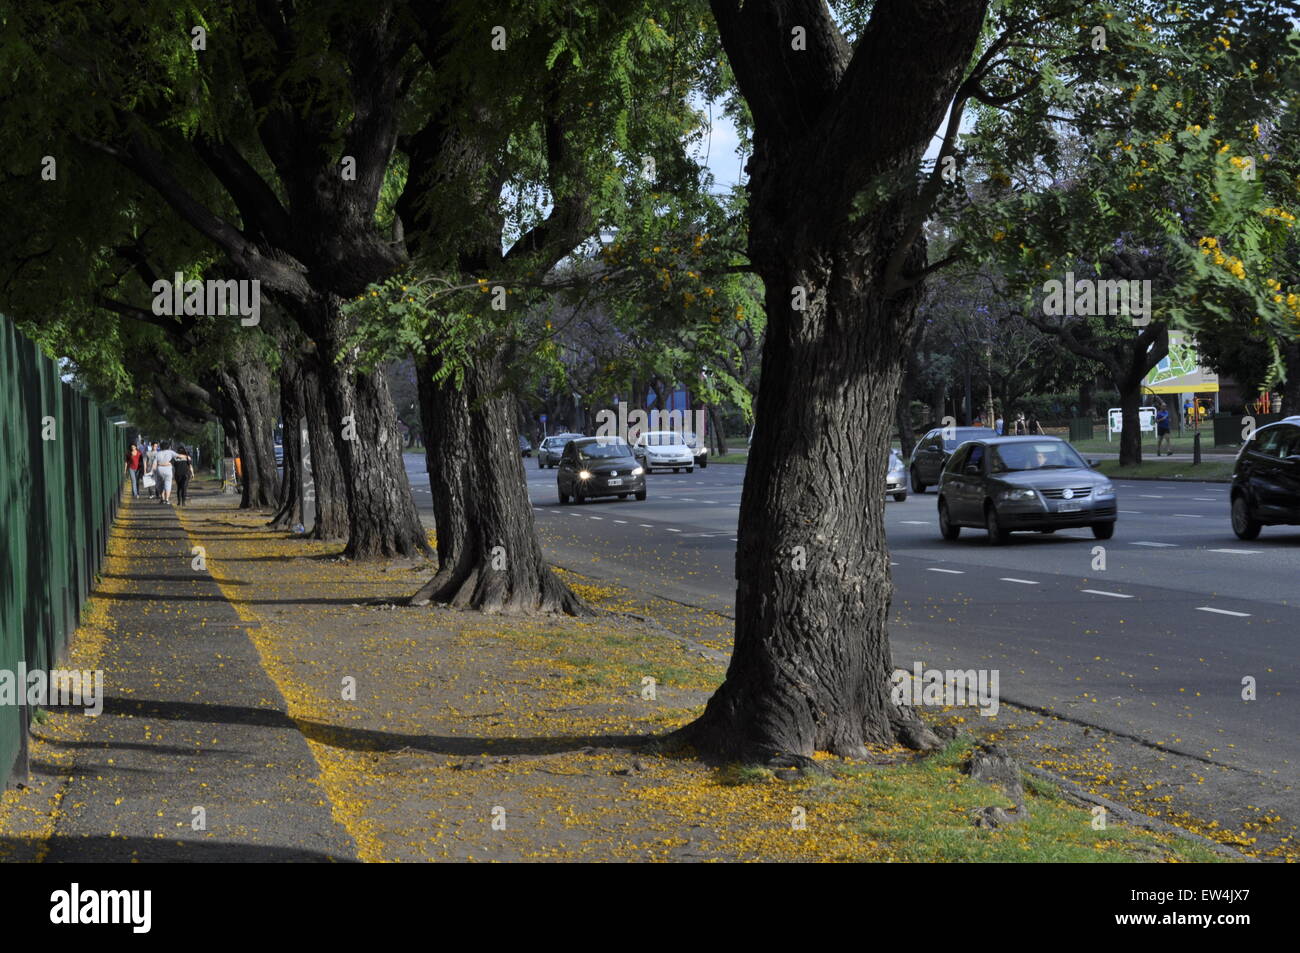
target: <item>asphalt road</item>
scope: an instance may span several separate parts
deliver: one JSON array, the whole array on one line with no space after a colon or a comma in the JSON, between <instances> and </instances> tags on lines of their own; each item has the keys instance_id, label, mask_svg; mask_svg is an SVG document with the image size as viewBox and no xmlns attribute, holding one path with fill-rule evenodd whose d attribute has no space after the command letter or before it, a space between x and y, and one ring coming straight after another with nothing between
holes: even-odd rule
<instances>
[{"instance_id":1,"label":"asphalt road","mask_svg":"<svg viewBox=\"0 0 1300 953\"><path fill-rule=\"evenodd\" d=\"M1300 528L1268 527L1250 544L1236 539L1228 525L1227 484L1116 481L1120 519L1113 540L1096 541L1087 529L1015 534L1007 547L990 547L982 531L966 529L955 543L939 537L934 491L885 505L895 593L890 634L896 663L901 668L999 669L1002 701L1040 708L1237 770L1293 800L1300 747ZM733 562L744 466L717 465L690 473L650 475L647 501L598 501L582 506L559 506L553 470L540 471L530 457L524 465L540 536L550 559L560 565L643 592L731 614L734 598ZM422 457L408 456L407 465L417 502L431 524L428 483ZM1242 700L1243 678L1257 682L1257 701ZM1105 570L1093 570L1096 546L1105 547Z\"/></svg>"}]
</instances>

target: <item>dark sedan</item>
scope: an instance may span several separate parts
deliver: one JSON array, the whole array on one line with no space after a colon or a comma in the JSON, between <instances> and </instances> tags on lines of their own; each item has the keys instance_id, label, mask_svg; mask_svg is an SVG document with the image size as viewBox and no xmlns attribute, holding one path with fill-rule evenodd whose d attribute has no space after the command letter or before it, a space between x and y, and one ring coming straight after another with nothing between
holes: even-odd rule
<instances>
[{"instance_id":1,"label":"dark sedan","mask_svg":"<svg viewBox=\"0 0 1300 953\"><path fill-rule=\"evenodd\" d=\"M1062 528L1089 528L1097 539L1111 539L1117 515L1115 488L1108 478L1092 469L1069 444L1056 437L997 437L966 442L952 454L940 478L938 512L941 532L945 539L956 540L963 526L985 528L990 544L1004 544L1013 530L1033 530L1049 533Z\"/></svg>"},{"instance_id":2,"label":"dark sedan","mask_svg":"<svg viewBox=\"0 0 1300 953\"><path fill-rule=\"evenodd\" d=\"M969 440L995 437L996 433L992 429L983 427L933 428L918 442L913 452L909 469L911 486L914 493L924 493L928 487L939 484L941 475L953 451L963 443Z\"/></svg>"},{"instance_id":3,"label":"dark sedan","mask_svg":"<svg viewBox=\"0 0 1300 953\"><path fill-rule=\"evenodd\" d=\"M562 452L557 473L557 485L560 504L567 504L571 499L580 504L597 497L614 496L624 499L631 495L642 502L647 497L644 471L633 456L631 447L619 437L583 437L569 442Z\"/></svg>"},{"instance_id":4,"label":"dark sedan","mask_svg":"<svg viewBox=\"0 0 1300 953\"><path fill-rule=\"evenodd\" d=\"M1236 460L1231 491L1231 522L1234 533L1243 540L1254 540L1264 525L1300 525L1300 416L1292 416L1258 429L1244 445Z\"/></svg>"}]
</instances>

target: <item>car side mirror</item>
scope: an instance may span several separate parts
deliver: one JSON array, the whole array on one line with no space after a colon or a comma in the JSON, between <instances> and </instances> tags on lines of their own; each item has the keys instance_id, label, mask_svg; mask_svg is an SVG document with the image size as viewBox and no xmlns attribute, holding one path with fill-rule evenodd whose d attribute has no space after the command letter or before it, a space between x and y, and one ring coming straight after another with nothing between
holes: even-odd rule
<instances>
[{"instance_id":1,"label":"car side mirror","mask_svg":"<svg viewBox=\"0 0 1300 953\"><path fill-rule=\"evenodd\" d=\"M1100 461L1097 459L1087 459L1086 462L1089 468L1093 468L1094 469L1098 466Z\"/></svg>"}]
</instances>

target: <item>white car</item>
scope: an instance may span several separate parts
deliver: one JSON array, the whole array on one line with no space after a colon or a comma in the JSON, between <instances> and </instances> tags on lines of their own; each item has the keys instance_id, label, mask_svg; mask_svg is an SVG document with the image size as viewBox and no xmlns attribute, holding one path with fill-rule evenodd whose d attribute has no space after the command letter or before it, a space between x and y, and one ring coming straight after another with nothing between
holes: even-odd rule
<instances>
[{"instance_id":1,"label":"white car","mask_svg":"<svg viewBox=\"0 0 1300 953\"><path fill-rule=\"evenodd\" d=\"M693 472L695 460L693 451L680 433L673 431L651 431L639 435L632 452L647 474L654 469L672 469L675 473L684 468L688 473Z\"/></svg>"},{"instance_id":2,"label":"white car","mask_svg":"<svg viewBox=\"0 0 1300 953\"><path fill-rule=\"evenodd\" d=\"M904 502L907 498L907 484L908 476L906 464L901 455L899 450L890 448L889 465L887 475L886 495L892 495L896 502Z\"/></svg>"}]
</instances>

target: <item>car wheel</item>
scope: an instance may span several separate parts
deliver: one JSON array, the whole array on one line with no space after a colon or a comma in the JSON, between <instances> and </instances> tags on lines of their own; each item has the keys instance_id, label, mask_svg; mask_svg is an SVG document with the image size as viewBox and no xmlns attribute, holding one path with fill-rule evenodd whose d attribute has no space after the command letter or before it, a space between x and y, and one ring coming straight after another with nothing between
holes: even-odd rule
<instances>
[{"instance_id":1,"label":"car wheel","mask_svg":"<svg viewBox=\"0 0 1300 953\"><path fill-rule=\"evenodd\" d=\"M673 467L672 469L674 473L680 473L680 467Z\"/></svg>"},{"instance_id":2,"label":"car wheel","mask_svg":"<svg viewBox=\"0 0 1300 953\"><path fill-rule=\"evenodd\" d=\"M893 498L896 502L900 503L904 502L907 498L907 492L899 492L893 494Z\"/></svg>"},{"instance_id":3,"label":"car wheel","mask_svg":"<svg viewBox=\"0 0 1300 953\"><path fill-rule=\"evenodd\" d=\"M561 490L559 492L559 501L561 505L567 505L570 501L570 496Z\"/></svg>"},{"instance_id":4,"label":"car wheel","mask_svg":"<svg viewBox=\"0 0 1300 953\"><path fill-rule=\"evenodd\" d=\"M950 521L947 503L941 499L939 503L938 511L939 515L939 525L943 538L950 541L958 539L961 531L961 527L954 524Z\"/></svg>"},{"instance_id":5,"label":"car wheel","mask_svg":"<svg viewBox=\"0 0 1300 953\"><path fill-rule=\"evenodd\" d=\"M624 493L623 494L619 494L618 498L621 500L625 500L628 498L628 494Z\"/></svg>"},{"instance_id":6,"label":"car wheel","mask_svg":"<svg viewBox=\"0 0 1300 953\"><path fill-rule=\"evenodd\" d=\"M1002 525L997 517L996 508L991 504L986 504L985 513L985 526L988 536L988 542L992 545L1005 545L1009 540L1009 532Z\"/></svg>"},{"instance_id":7,"label":"car wheel","mask_svg":"<svg viewBox=\"0 0 1300 953\"><path fill-rule=\"evenodd\" d=\"M645 489L635 492L635 499L638 501L645 501L647 497L647 493Z\"/></svg>"},{"instance_id":8,"label":"car wheel","mask_svg":"<svg viewBox=\"0 0 1300 953\"><path fill-rule=\"evenodd\" d=\"M706 468L708 465L708 461L707 456L702 458L699 464L700 468Z\"/></svg>"},{"instance_id":9,"label":"car wheel","mask_svg":"<svg viewBox=\"0 0 1300 953\"><path fill-rule=\"evenodd\" d=\"M693 466L689 466L685 468L687 473L693 473L694 469L694 467Z\"/></svg>"},{"instance_id":10,"label":"car wheel","mask_svg":"<svg viewBox=\"0 0 1300 953\"><path fill-rule=\"evenodd\" d=\"M1090 526L1095 539L1106 540L1112 538L1114 533L1115 522L1106 522L1104 523L1095 523Z\"/></svg>"},{"instance_id":11,"label":"car wheel","mask_svg":"<svg viewBox=\"0 0 1300 953\"><path fill-rule=\"evenodd\" d=\"M1231 507L1231 520L1232 528L1236 536L1243 540L1252 540L1258 537L1261 529L1261 524L1253 518L1249 505L1244 495L1238 495L1233 499Z\"/></svg>"},{"instance_id":12,"label":"car wheel","mask_svg":"<svg viewBox=\"0 0 1300 953\"><path fill-rule=\"evenodd\" d=\"M585 504L587 502L587 498L583 493L580 485L574 487L574 500L576 504L581 505Z\"/></svg>"},{"instance_id":13,"label":"car wheel","mask_svg":"<svg viewBox=\"0 0 1300 953\"><path fill-rule=\"evenodd\" d=\"M919 494L925 494L927 485L920 481L915 468L913 467L910 472L911 476L911 487L913 492Z\"/></svg>"}]
</instances>

